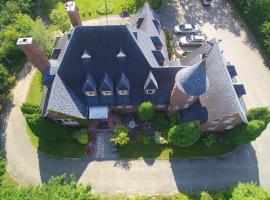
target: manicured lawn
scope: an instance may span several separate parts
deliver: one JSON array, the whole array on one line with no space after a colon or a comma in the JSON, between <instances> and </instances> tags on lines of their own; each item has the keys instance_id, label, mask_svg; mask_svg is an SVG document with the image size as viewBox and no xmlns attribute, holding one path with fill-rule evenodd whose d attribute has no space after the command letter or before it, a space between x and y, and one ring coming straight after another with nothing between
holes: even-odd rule
<instances>
[{"instance_id":1,"label":"manicured lawn","mask_svg":"<svg viewBox=\"0 0 270 200\"><path fill-rule=\"evenodd\" d=\"M213 144L209 147L199 142L192 146L187 148L181 148L175 147L171 145L163 145L151 144L147 146L140 144L130 144L123 146L119 148L119 155L121 159L136 159L141 158L139 159L148 158L168 159L171 158L183 158L202 157L217 156L225 154L231 152L234 148L233 146L229 146L218 143Z\"/></svg>"},{"instance_id":2,"label":"manicured lawn","mask_svg":"<svg viewBox=\"0 0 270 200\"><path fill-rule=\"evenodd\" d=\"M59 125L51 121L45 119L41 119L35 124L27 124L26 129L28 135L33 146L37 148L40 151L53 156L62 158L65 157L83 157L85 153L85 145L78 144L71 136L73 129ZM40 105L41 98L42 94L42 75L38 70L33 77L28 93L26 100L26 103L32 103L30 104ZM48 141L39 136L43 134L47 134L48 132L51 134L62 133L67 135L67 137L61 140L53 141Z\"/></svg>"},{"instance_id":3,"label":"manicured lawn","mask_svg":"<svg viewBox=\"0 0 270 200\"><path fill-rule=\"evenodd\" d=\"M28 92L26 100L26 103L32 103L30 104L40 105L42 94L42 75L38 70L34 75L29 89Z\"/></svg>"}]
</instances>

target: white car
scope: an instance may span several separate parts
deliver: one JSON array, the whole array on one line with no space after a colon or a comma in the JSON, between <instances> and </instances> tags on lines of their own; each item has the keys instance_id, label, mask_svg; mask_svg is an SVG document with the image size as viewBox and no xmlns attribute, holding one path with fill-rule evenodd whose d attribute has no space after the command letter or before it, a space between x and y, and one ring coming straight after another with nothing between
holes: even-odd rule
<instances>
[{"instance_id":1,"label":"white car","mask_svg":"<svg viewBox=\"0 0 270 200\"><path fill-rule=\"evenodd\" d=\"M200 35L187 35L189 36L184 36L180 38L180 45L185 46L201 46L205 41L205 37Z\"/></svg>"},{"instance_id":2,"label":"white car","mask_svg":"<svg viewBox=\"0 0 270 200\"><path fill-rule=\"evenodd\" d=\"M199 25L197 24L180 24L182 25L178 25L174 27L174 33L195 33L199 31Z\"/></svg>"}]
</instances>

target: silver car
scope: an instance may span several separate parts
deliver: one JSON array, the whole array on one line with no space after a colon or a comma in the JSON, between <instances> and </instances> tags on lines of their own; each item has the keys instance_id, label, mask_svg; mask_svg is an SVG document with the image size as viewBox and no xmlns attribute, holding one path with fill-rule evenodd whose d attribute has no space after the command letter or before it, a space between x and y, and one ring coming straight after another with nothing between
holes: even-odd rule
<instances>
[{"instance_id":1,"label":"silver car","mask_svg":"<svg viewBox=\"0 0 270 200\"><path fill-rule=\"evenodd\" d=\"M195 33L199 31L199 25L197 24L180 24L182 25L178 25L174 27L174 33Z\"/></svg>"},{"instance_id":2,"label":"silver car","mask_svg":"<svg viewBox=\"0 0 270 200\"><path fill-rule=\"evenodd\" d=\"M187 35L189 36L184 36L180 38L180 45L185 46L201 46L205 41L205 37L200 35Z\"/></svg>"}]
</instances>

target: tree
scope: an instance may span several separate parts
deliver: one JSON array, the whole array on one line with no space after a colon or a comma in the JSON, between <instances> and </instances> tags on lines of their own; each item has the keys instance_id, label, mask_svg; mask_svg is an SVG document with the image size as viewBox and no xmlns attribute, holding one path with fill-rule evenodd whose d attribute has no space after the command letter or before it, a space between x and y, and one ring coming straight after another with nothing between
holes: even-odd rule
<instances>
[{"instance_id":1,"label":"tree","mask_svg":"<svg viewBox=\"0 0 270 200\"><path fill-rule=\"evenodd\" d=\"M13 79L9 74L6 68L4 67L0 64L0 94L7 93L11 87L13 82Z\"/></svg>"},{"instance_id":2,"label":"tree","mask_svg":"<svg viewBox=\"0 0 270 200\"><path fill-rule=\"evenodd\" d=\"M232 194L232 200L241 200L246 199L253 200L263 200L270 199L270 192L258 186L254 183L240 183L233 189Z\"/></svg>"},{"instance_id":3,"label":"tree","mask_svg":"<svg viewBox=\"0 0 270 200\"><path fill-rule=\"evenodd\" d=\"M249 122L247 123L249 124L241 124L232 129L225 132L225 134L224 143L228 145L243 144L248 143L252 141L256 140L257 137L259 137L265 128L265 124L263 121L257 120L253 120Z\"/></svg>"},{"instance_id":4,"label":"tree","mask_svg":"<svg viewBox=\"0 0 270 200\"><path fill-rule=\"evenodd\" d=\"M194 144L199 140L201 133L200 129L200 125L199 121L195 121L191 122L185 123L178 125L176 125L169 129L168 136L170 142L174 145L180 147L186 147L190 146Z\"/></svg>"},{"instance_id":5,"label":"tree","mask_svg":"<svg viewBox=\"0 0 270 200\"><path fill-rule=\"evenodd\" d=\"M55 29L59 29L63 32L65 32L69 31L70 27L71 27L69 18L67 13L64 9L64 6L62 9L62 4L60 4L54 9L53 9L50 15L50 19L55 27L57 28Z\"/></svg>"},{"instance_id":6,"label":"tree","mask_svg":"<svg viewBox=\"0 0 270 200\"><path fill-rule=\"evenodd\" d=\"M138 115L139 116L141 120L146 121L148 121L152 119L154 115L155 111L154 113L154 106L151 102L147 101L148 102L144 102L139 106Z\"/></svg>"},{"instance_id":7,"label":"tree","mask_svg":"<svg viewBox=\"0 0 270 200\"><path fill-rule=\"evenodd\" d=\"M247 117L249 121L254 120L260 120L265 122L265 126L266 125L270 122L270 108L268 107L256 107L258 108L253 108L248 111L247 116Z\"/></svg>"},{"instance_id":8,"label":"tree","mask_svg":"<svg viewBox=\"0 0 270 200\"><path fill-rule=\"evenodd\" d=\"M75 138L76 140L79 144L87 144L89 142L88 135L88 130L86 129L80 129L80 130L75 132L73 136L74 140Z\"/></svg>"}]
</instances>

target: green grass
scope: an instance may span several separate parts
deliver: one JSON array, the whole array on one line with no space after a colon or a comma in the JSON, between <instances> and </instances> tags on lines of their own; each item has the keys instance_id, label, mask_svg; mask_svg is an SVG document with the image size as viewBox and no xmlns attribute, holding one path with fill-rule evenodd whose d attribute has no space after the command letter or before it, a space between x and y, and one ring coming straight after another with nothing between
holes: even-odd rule
<instances>
[{"instance_id":1,"label":"green grass","mask_svg":"<svg viewBox=\"0 0 270 200\"><path fill-rule=\"evenodd\" d=\"M34 104L36 105L40 105L42 94L42 76L41 72L37 71L34 75L31 82L26 99L26 103Z\"/></svg>"},{"instance_id":2,"label":"green grass","mask_svg":"<svg viewBox=\"0 0 270 200\"><path fill-rule=\"evenodd\" d=\"M231 152L234 148L233 146L225 145L218 143L213 144L209 147L199 142L194 145L190 147L185 148L181 148L170 145L165 145L151 144L147 146L140 144L130 144L123 146L122 145L119 149L119 155L121 159L133 159L156 158L160 159L179 158L184 158L205 157L218 156Z\"/></svg>"},{"instance_id":3,"label":"green grass","mask_svg":"<svg viewBox=\"0 0 270 200\"><path fill-rule=\"evenodd\" d=\"M45 134L45 130L51 132L51 134L65 132L62 134L67 134L71 135L73 129L59 125L51 121L45 119L41 119L38 123L33 125L27 124L26 129L27 133L32 144L35 147L40 151L45 153L49 155L61 158L70 158L70 157L74 158L83 157L85 153L85 145L78 144L74 139L70 136L62 140L56 141L48 141L38 136ZM29 103L37 105L41 105L40 104L42 93L42 75L38 70L34 75L29 88L27 97L25 103Z\"/></svg>"}]
</instances>

